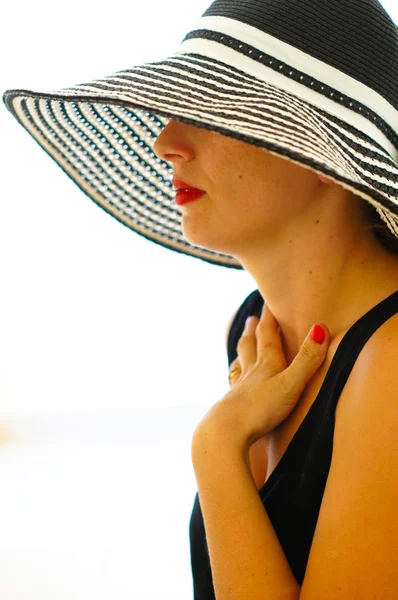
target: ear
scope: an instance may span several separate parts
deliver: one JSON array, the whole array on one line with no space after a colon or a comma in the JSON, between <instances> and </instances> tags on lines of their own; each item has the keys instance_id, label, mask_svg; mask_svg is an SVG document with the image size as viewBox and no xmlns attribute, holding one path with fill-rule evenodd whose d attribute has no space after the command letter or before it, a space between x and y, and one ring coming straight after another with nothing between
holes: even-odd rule
<instances>
[{"instance_id":1,"label":"ear","mask_svg":"<svg viewBox=\"0 0 398 600\"><path fill-rule=\"evenodd\" d=\"M331 179L321 174L317 173L318 177L323 183L327 183L327 184L331 183L335 183Z\"/></svg>"}]
</instances>

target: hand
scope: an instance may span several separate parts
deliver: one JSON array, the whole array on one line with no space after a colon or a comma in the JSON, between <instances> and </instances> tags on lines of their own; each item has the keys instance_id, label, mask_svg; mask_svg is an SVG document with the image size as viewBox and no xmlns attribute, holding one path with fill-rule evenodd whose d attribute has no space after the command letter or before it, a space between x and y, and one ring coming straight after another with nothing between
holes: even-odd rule
<instances>
[{"instance_id":1,"label":"hand","mask_svg":"<svg viewBox=\"0 0 398 600\"><path fill-rule=\"evenodd\" d=\"M325 333L324 344L319 344L312 340L310 330L297 355L288 367L282 346L278 323L265 303L260 318L254 317L251 323L246 326L237 346L239 356L231 365L231 370L239 364L243 371L230 391L210 409L196 429L194 435L214 433L223 444L227 439L233 443L240 445L246 450L260 438L276 428L294 409L306 385L325 360L330 342L330 333L327 327L322 323Z\"/></svg>"}]
</instances>

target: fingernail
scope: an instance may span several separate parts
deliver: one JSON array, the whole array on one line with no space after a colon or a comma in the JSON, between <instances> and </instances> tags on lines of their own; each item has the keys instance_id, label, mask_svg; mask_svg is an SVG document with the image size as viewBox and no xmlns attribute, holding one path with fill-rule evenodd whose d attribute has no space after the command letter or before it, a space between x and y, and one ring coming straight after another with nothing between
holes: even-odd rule
<instances>
[{"instance_id":1,"label":"fingernail","mask_svg":"<svg viewBox=\"0 0 398 600\"><path fill-rule=\"evenodd\" d=\"M321 325L317 324L313 327L311 334L312 339L318 344L322 345L325 339L326 333L324 329Z\"/></svg>"}]
</instances>

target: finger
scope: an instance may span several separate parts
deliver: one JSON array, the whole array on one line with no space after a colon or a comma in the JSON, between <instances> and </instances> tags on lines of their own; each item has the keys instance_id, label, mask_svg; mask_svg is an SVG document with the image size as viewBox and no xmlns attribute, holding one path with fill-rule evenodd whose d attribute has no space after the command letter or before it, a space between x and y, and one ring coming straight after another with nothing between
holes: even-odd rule
<instances>
[{"instance_id":1,"label":"finger","mask_svg":"<svg viewBox=\"0 0 398 600\"><path fill-rule=\"evenodd\" d=\"M242 374L241 366L239 361L239 357L231 363L229 370L229 382L232 387L240 378ZM239 368L241 372L238 372L231 376L231 374L235 368Z\"/></svg>"},{"instance_id":2,"label":"finger","mask_svg":"<svg viewBox=\"0 0 398 600\"><path fill-rule=\"evenodd\" d=\"M325 333L324 341L320 344L315 342L311 337L312 327L303 342L298 353L292 362L282 375L284 380L285 387L295 394L300 394L309 381L322 364L326 358L331 338L329 330L325 324L321 323Z\"/></svg>"},{"instance_id":3,"label":"finger","mask_svg":"<svg viewBox=\"0 0 398 600\"><path fill-rule=\"evenodd\" d=\"M249 321L247 321L241 337L238 342L237 347L239 362L244 373L250 366L255 364L257 359L257 345L256 332L257 320L255 317Z\"/></svg>"},{"instance_id":4,"label":"finger","mask_svg":"<svg viewBox=\"0 0 398 600\"><path fill-rule=\"evenodd\" d=\"M257 361L266 362L275 366L275 369L279 370L282 368L286 368L286 360L283 348L279 325L268 306L264 303L260 321L259 321L256 332L257 336Z\"/></svg>"}]
</instances>

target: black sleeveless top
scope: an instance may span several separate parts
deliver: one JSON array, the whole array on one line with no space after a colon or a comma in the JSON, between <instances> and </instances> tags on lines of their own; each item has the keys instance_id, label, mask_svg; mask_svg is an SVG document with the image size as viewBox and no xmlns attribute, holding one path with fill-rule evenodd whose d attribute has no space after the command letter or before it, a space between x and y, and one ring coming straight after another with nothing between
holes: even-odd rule
<instances>
[{"instance_id":1,"label":"black sleeveless top","mask_svg":"<svg viewBox=\"0 0 398 600\"><path fill-rule=\"evenodd\" d=\"M320 390L317 396L282 457L266 482L258 492L297 582L302 585L314 533L331 462L333 442L335 410L339 398L350 373L361 350L373 333L386 321L398 312L398 290L362 316L345 334L336 351ZM215 595L203 521L198 494L196 494L189 526L194 600L215 600ZM232 324L228 340L228 356L229 366L237 357L236 345L242 334L246 318L252 314L260 318L264 301L257 289L246 298L240 307Z\"/></svg>"}]
</instances>

